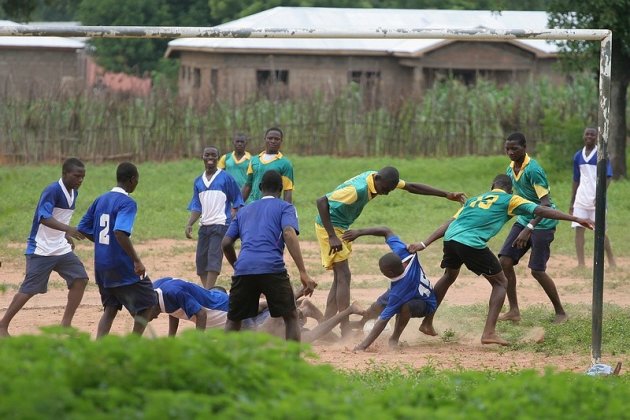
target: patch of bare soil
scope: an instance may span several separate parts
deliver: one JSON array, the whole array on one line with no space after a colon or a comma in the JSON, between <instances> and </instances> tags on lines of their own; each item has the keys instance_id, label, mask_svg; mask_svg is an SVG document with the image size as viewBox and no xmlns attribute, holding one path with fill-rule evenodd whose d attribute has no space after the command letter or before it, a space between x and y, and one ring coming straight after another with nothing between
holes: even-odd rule
<instances>
[{"instance_id":1,"label":"patch of bare soil","mask_svg":"<svg viewBox=\"0 0 630 420\"><path fill-rule=\"evenodd\" d=\"M480 343L481 330L464 331L456 320L438 313L434 324L440 332L451 330L457 332L457 341L448 341L444 336L430 337L418 332L419 320L412 319L402 336L400 348L390 349L386 343L390 332L386 330L367 352L355 353L351 350L363 337L359 335L337 343L316 342L312 348L317 357L315 363L328 363L340 369L365 369L375 365L421 367L429 365L441 369L490 369L504 371L552 367L557 370L583 372L591 365L589 355L572 354L560 356L547 356L537 353L513 350ZM177 240L158 240L136 245L150 276L154 279L164 276L182 277L198 282L194 265L195 241ZM47 294L35 296L14 319L9 329L12 335L37 334L40 327L60 322L66 301L65 281L53 273ZM575 269L575 260L569 257L553 255L549 265L549 273L554 279L564 303L591 304L592 294L591 269ZM77 250L92 277L73 323L75 327L94 336L102 310L98 290L93 281L90 245L82 243ZM491 286L482 278L477 277L463 269L460 277L445 298L445 313L448 306L467 305L479 303L487 304ZM0 312L5 311L24 276L24 257L11 258L3 257L0 273L0 285L4 285L5 291L0 294ZM625 274L630 266L630 259L618 258L618 269L608 272L604 300L623 306L630 306L630 288L624 286L628 281ZM386 288L380 274L358 274L353 277L352 299L367 308ZM323 290L316 290L312 300L323 311L332 275L319 267L318 247L316 243L303 242L302 247L306 262ZM525 269L519 267L519 301L522 307L543 304L552 316L552 308L541 288ZM115 322L111 333L124 334L130 333L133 323L131 317L123 310ZM169 320L163 315L151 323L146 335L163 336L167 334ZM353 259L360 261L362 256L374 251L375 245L355 244ZM525 339L534 341L544 339L544 329L538 326L530 331ZM232 270L225 262L223 272L219 279L220 284L228 284ZM440 267L424 266L435 284L441 273ZM630 367L630 359L626 356L615 356L609 363L620 361ZM180 328L191 328L193 323L183 322Z\"/></svg>"}]
</instances>

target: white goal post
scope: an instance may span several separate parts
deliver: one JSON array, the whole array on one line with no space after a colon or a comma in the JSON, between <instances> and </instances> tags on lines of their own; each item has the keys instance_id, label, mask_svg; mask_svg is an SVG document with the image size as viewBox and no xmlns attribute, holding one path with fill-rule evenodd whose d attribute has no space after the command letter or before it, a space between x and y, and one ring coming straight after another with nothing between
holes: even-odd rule
<instances>
[{"instance_id":1,"label":"white goal post","mask_svg":"<svg viewBox=\"0 0 630 420\"><path fill-rule=\"evenodd\" d=\"M56 26L43 25L32 25L0 26L0 36L42 36L108 38L161 38L165 39L182 38L301 38L424 39L483 40L490 41L519 39L600 41L598 140L596 200L596 221L593 278L592 315L592 362L599 363L601 356L603 296L604 266L604 255L607 148L610 124L610 85L612 50L612 31L604 29L554 29L534 30L512 29L501 30L489 29L426 29L378 27L371 30L357 31L345 31L341 29L326 30L310 28L264 28L218 29L211 27L159 27L137 26Z\"/></svg>"}]
</instances>

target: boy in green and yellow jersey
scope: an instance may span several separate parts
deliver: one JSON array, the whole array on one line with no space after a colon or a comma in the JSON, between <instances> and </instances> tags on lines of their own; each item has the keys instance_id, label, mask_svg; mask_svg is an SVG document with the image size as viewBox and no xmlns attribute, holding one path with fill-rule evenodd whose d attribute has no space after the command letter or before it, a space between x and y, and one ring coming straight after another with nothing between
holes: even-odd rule
<instances>
[{"instance_id":1,"label":"boy in green and yellow jersey","mask_svg":"<svg viewBox=\"0 0 630 420\"><path fill-rule=\"evenodd\" d=\"M260 187L264 173L270 170L275 170L282 176L283 186L283 200L292 203L292 194L294 181L292 164L279 150L283 140L283 133L278 127L272 127L267 130L265 134L265 150L258 155L251 158L247 171L247 180L242 189L242 195L244 200L250 202L262 198Z\"/></svg>"},{"instance_id":2,"label":"boy in green and yellow jersey","mask_svg":"<svg viewBox=\"0 0 630 420\"><path fill-rule=\"evenodd\" d=\"M368 171L351 178L340 185L332 192L321 197L317 201L318 215L316 219L316 234L318 238L323 266L327 269L333 269L334 279L328 296L325 316L326 320L348 307L350 303L350 288L351 274L348 262L351 251L351 243L342 239L342 235L359 216L367 203L378 195L386 195L395 189L402 189L414 194L438 196L463 203L465 199L464 193L447 192L427 185L407 182L400 180L398 170L392 167L386 167L378 171ZM349 332L347 318L341 325L342 334Z\"/></svg>"},{"instance_id":3,"label":"boy in green and yellow jersey","mask_svg":"<svg viewBox=\"0 0 630 420\"><path fill-rule=\"evenodd\" d=\"M234 150L232 152L222 155L217 165L217 168L223 169L235 179L240 189L242 189L247 180L247 171L251 158L251 154L246 151L248 136L241 133L239 133L234 136L233 141Z\"/></svg>"},{"instance_id":4,"label":"boy in green and yellow jersey","mask_svg":"<svg viewBox=\"0 0 630 420\"><path fill-rule=\"evenodd\" d=\"M444 237L442 266L445 270L443 275L433 288L439 305L450 287L458 277L461 266L464 265L477 275L482 275L488 280L492 287L487 318L481 340L482 344L496 344L505 345L509 343L497 335L495 329L499 314L505 298L508 281L498 259L488 247L487 242L498 233L506 222L516 215L520 217L543 217L560 220L574 221L587 228L593 227L591 222L532 202L512 193L512 180L507 174L496 175L489 192L471 198L465 204L453 217L423 241L409 246L409 252L422 251L439 238ZM433 313L424 318L419 330L428 335L438 335L433 326Z\"/></svg>"}]
</instances>

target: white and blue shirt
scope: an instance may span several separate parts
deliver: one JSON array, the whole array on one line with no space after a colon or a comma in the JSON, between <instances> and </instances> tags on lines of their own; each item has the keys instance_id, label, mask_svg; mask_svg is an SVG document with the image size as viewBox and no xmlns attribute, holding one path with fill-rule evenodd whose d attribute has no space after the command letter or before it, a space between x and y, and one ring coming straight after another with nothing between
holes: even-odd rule
<instances>
[{"instance_id":1,"label":"white and blue shirt","mask_svg":"<svg viewBox=\"0 0 630 420\"><path fill-rule=\"evenodd\" d=\"M241 249L235 264L234 276L281 273L286 271L283 255L285 245L283 235L284 228L290 226L299 234L299 228L296 210L293 205L282 200L271 196L266 196L261 199L253 202L242 208L232 221L225 235L234 239L241 238Z\"/></svg>"},{"instance_id":2,"label":"white and blue shirt","mask_svg":"<svg viewBox=\"0 0 630 420\"><path fill-rule=\"evenodd\" d=\"M404 271L400 276L391 279L388 301L386 306L379 316L380 320L388 320L398 313L404 304L413 299L422 299L427 303L427 307L430 313L434 312L437 307L437 301L431 283L427 278L421 266L417 254L410 254L407 250L407 246L402 242L398 236L394 235L387 237L386 241L391 250L401 258L405 267Z\"/></svg>"},{"instance_id":3,"label":"white and blue shirt","mask_svg":"<svg viewBox=\"0 0 630 420\"><path fill-rule=\"evenodd\" d=\"M96 283L103 287L110 288L133 284L140 281L140 277L135 273L133 261L120 245L115 236L115 231L120 231L130 236L133 230L134 221L137 213L137 204L123 188L115 187L110 191L98 197L88 209L78 226L78 230L93 237L95 249L94 254L94 260Z\"/></svg>"},{"instance_id":4,"label":"white and blue shirt","mask_svg":"<svg viewBox=\"0 0 630 420\"><path fill-rule=\"evenodd\" d=\"M207 318L206 326L209 328L222 326L225 324L229 307L229 295L219 290L208 290L196 284L181 279L169 277L157 279L153 284L158 296L158 300L161 311L177 318L195 322L197 313L202 310L206 310Z\"/></svg>"},{"instance_id":5,"label":"white and blue shirt","mask_svg":"<svg viewBox=\"0 0 630 420\"><path fill-rule=\"evenodd\" d=\"M574 155L573 176L573 181L579 184L577 189L574 203L574 207L589 210L595 210L596 185L597 173L597 146L595 146L591 152L587 156L585 147ZM607 178L612 178L612 168L609 160L607 160Z\"/></svg>"},{"instance_id":6,"label":"white and blue shirt","mask_svg":"<svg viewBox=\"0 0 630 420\"><path fill-rule=\"evenodd\" d=\"M40 223L42 219L54 218L58 221L65 224L69 224L75 208L76 199L78 195L78 191L73 189L68 191L60 178L59 181L50 184L43 191L38 202L33 219L31 230L27 240L26 255L54 256L67 254L72 251L72 247L65 237L65 232L50 228Z\"/></svg>"},{"instance_id":7,"label":"white and blue shirt","mask_svg":"<svg viewBox=\"0 0 630 420\"><path fill-rule=\"evenodd\" d=\"M234 178L225 171L221 169L217 170L209 180L205 172L194 180L193 195L188 208L189 211L196 211L201 213L199 223L202 226L215 225L226 225L230 223L231 217L231 208L238 208L244 205L239 187Z\"/></svg>"}]
</instances>

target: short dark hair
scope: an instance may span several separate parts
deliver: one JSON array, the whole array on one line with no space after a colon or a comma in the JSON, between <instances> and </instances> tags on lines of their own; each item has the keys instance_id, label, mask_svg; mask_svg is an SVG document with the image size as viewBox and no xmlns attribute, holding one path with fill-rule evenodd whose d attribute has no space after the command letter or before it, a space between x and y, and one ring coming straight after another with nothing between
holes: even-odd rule
<instances>
[{"instance_id":1,"label":"short dark hair","mask_svg":"<svg viewBox=\"0 0 630 420\"><path fill-rule=\"evenodd\" d=\"M493 186L504 189L508 189L511 190L512 186L512 181L510 177L508 175L504 174L499 174L494 178L493 182Z\"/></svg>"},{"instance_id":2,"label":"short dark hair","mask_svg":"<svg viewBox=\"0 0 630 420\"><path fill-rule=\"evenodd\" d=\"M64 161L62 168L62 173L67 173L71 171L76 168L85 168L85 166L83 162L77 158L69 158Z\"/></svg>"},{"instance_id":3,"label":"short dark hair","mask_svg":"<svg viewBox=\"0 0 630 420\"><path fill-rule=\"evenodd\" d=\"M520 132L514 132L507 137L506 141L517 141L521 147L526 147L526 138L524 134Z\"/></svg>"},{"instance_id":4,"label":"short dark hair","mask_svg":"<svg viewBox=\"0 0 630 420\"><path fill-rule=\"evenodd\" d=\"M379 267L383 273L388 272L394 275L400 275L404 270L402 264L402 260L400 256L392 252L391 252L382 256L379 260Z\"/></svg>"},{"instance_id":5,"label":"short dark hair","mask_svg":"<svg viewBox=\"0 0 630 420\"><path fill-rule=\"evenodd\" d=\"M280 128L276 127L271 127L266 130L265 133L264 138L265 136L265 139L269 132L273 131L277 131L280 133L280 137L282 138L284 137L283 132Z\"/></svg>"},{"instance_id":6,"label":"short dark hair","mask_svg":"<svg viewBox=\"0 0 630 420\"><path fill-rule=\"evenodd\" d=\"M282 177L278 171L272 170L268 170L270 171L265 172L262 178L260 185L261 191L270 192L277 192L283 190L283 184Z\"/></svg>"},{"instance_id":7,"label":"short dark hair","mask_svg":"<svg viewBox=\"0 0 630 420\"><path fill-rule=\"evenodd\" d=\"M389 167L385 167L378 171L379 176L387 185L394 186L398 185L400 179L399 172L395 167L387 166Z\"/></svg>"},{"instance_id":8,"label":"short dark hair","mask_svg":"<svg viewBox=\"0 0 630 420\"><path fill-rule=\"evenodd\" d=\"M217 285L216 285L212 287L208 290L218 290L226 294L228 293L226 289L224 287Z\"/></svg>"},{"instance_id":9,"label":"short dark hair","mask_svg":"<svg viewBox=\"0 0 630 420\"><path fill-rule=\"evenodd\" d=\"M134 177L138 177L139 173L137 167L133 163L129 162L124 162L119 164L116 172L117 182L121 183L130 181Z\"/></svg>"},{"instance_id":10,"label":"short dark hair","mask_svg":"<svg viewBox=\"0 0 630 420\"><path fill-rule=\"evenodd\" d=\"M246 134L242 132L238 132L234 134L233 138L234 140L239 139L244 139L245 141L249 141L249 136Z\"/></svg>"}]
</instances>

